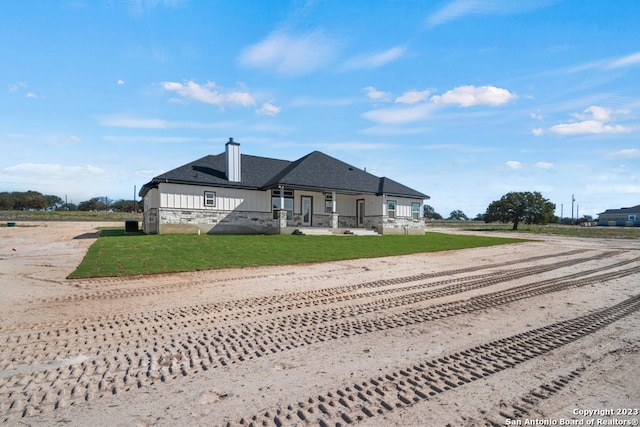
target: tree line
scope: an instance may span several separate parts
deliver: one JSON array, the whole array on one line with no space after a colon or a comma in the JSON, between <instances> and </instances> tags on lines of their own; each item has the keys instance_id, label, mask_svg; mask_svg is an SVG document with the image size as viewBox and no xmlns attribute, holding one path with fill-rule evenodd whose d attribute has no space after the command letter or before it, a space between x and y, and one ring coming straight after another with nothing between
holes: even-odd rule
<instances>
[{"instance_id":1,"label":"tree line","mask_svg":"<svg viewBox=\"0 0 640 427\"><path fill-rule=\"evenodd\" d=\"M34 210L38 211L49 210L80 211L102 211L125 212L142 211L143 206L141 201L127 200L112 200L107 197L97 197L76 204L72 203L68 203L60 197L55 195L47 195L34 191L27 191L25 192L0 192L0 210Z\"/></svg>"},{"instance_id":2,"label":"tree line","mask_svg":"<svg viewBox=\"0 0 640 427\"><path fill-rule=\"evenodd\" d=\"M491 202L484 213L480 213L473 219L476 221L492 222L513 223L513 230L517 230L519 223L532 224L540 224L557 223L570 225L593 221L592 216L586 215L579 219L561 218L554 215L556 206L538 192L510 192L501 197L501 199ZM423 205L423 217L427 219L441 220L444 219L441 215L435 212L434 208L428 205ZM450 214L447 220L470 220L461 210L454 210Z\"/></svg>"}]
</instances>

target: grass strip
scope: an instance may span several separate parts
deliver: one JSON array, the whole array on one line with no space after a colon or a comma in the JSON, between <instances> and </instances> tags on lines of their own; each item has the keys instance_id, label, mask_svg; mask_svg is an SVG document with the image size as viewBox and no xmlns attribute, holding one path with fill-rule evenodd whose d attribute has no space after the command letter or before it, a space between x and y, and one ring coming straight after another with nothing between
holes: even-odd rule
<instances>
[{"instance_id":1,"label":"grass strip","mask_svg":"<svg viewBox=\"0 0 640 427\"><path fill-rule=\"evenodd\" d=\"M123 230L106 229L102 231L100 236L90 248L82 262L68 278L82 278L139 275L272 265L294 264L389 256L490 246L528 241L524 239L458 235L431 232L421 236L351 236L347 237L329 236L259 235L207 235L185 234L145 235L141 233L125 234Z\"/></svg>"}]
</instances>

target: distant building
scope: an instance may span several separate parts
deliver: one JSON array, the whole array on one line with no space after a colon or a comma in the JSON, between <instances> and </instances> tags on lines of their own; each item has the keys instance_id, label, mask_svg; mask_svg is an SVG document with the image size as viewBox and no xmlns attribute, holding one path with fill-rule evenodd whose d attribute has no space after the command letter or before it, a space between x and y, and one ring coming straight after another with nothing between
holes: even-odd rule
<instances>
[{"instance_id":1,"label":"distant building","mask_svg":"<svg viewBox=\"0 0 640 427\"><path fill-rule=\"evenodd\" d=\"M240 154L240 144L230 139L223 153L204 157L155 177L141 188L139 195L144 198L143 230L147 233L192 233L197 232L235 234L288 234L296 230L325 229L335 232L340 230L361 229L373 230L380 234L424 234L424 222L421 217L422 204L429 196L385 177L378 177L318 151L313 152L295 161L290 161Z\"/></svg>"},{"instance_id":2,"label":"distant building","mask_svg":"<svg viewBox=\"0 0 640 427\"><path fill-rule=\"evenodd\" d=\"M604 212L599 214L598 219L598 225L605 226L640 226L640 204L632 207L616 209L609 209Z\"/></svg>"}]
</instances>

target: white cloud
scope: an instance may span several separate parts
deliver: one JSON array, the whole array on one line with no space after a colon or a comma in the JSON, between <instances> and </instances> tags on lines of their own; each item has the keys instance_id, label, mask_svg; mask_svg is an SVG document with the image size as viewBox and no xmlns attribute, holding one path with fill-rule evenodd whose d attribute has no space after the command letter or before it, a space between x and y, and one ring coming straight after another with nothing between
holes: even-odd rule
<instances>
[{"instance_id":1,"label":"white cloud","mask_svg":"<svg viewBox=\"0 0 640 427\"><path fill-rule=\"evenodd\" d=\"M614 113L625 113L625 111L616 111L603 107L593 105L584 110L583 113L574 114L580 121L576 122L559 124L551 127L550 131L559 135L603 134L608 134L627 133L632 131L633 129L627 126L606 123L613 120Z\"/></svg>"},{"instance_id":2,"label":"white cloud","mask_svg":"<svg viewBox=\"0 0 640 427\"><path fill-rule=\"evenodd\" d=\"M452 21L468 15L495 14L507 15L527 12L540 7L544 7L553 1L535 0L521 0L517 1L509 0L454 0L430 15L427 19L427 24L432 27Z\"/></svg>"},{"instance_id":3,"label":"white cloud","mask_svg":"<svg viewBox=\"0 0 640 427\"><path fill-rule=\"evenodd\" d=\"M570 73L582 72L595 69L604 70L608 70L633 66L640 63L640 52L637 52L623 56L594 61L577 65L566 69L563 71Z\"/></svg>"},{"instance_id":4,"label":"white cloud","mask_svg":"<svg viewBox=\"0 0 640 427\"><path fill-rule=\"evenodd\" d=\"M532 129L532 134L535 136L540 136L544 134L544 129L542 128L536 128Z\"/></svg>"},{"instance_id":5,"label":"white cloud","mask_svg":"<svg viewBox=\"0 0 640 427\"><path fill-rule=\"evenodd\" d=\"M75 135L69 135L71 136L60 138L55 138L54 141L55 144L62 145L76 144L81 142L81 138L79 136Z\"/></svg>"},{"instance_id":6,"label":"white cloud","mask_svg":"<svg viewBox=\"0 0 640 427\"><path fill-rule=\"evenodd\" d=\"M336 54L338 47L336 42L321 31L317 31L299 35L292 35L277 30L260 42L244 49L239 58L240 63L245 66L275 70L278 74L297 75L308 73L323 67L332 61Z\"/></svg>"},{"instance_id":7,"label":"white cloud","mask_svg":"<svg viewBox=\"0 0 640 427\"><path fill-rule=\"evenodd\" d=\"M426 119L436 107L437 104L456 104L466 107L476 105L501 105L516 97L507 90L490 86L475 87L471 86L460 86L441 95L432 96L429 100L429 91L408 91L395 99L395 103L401 105L364 112L361 116L369 120L388 125L400 124L418 121ZM390 98L390 93L379 91L371 85L362 89L370 99L387 102Z\"/></svg>"},{"instance_id":8,"label":"white cloud","mask_svg":"<svg viewBox=\"0 0 640 427\"><path fill-rule=\"evenodd\" d=\"M264 103L260 109L256 110L257 115L262 115L275 116L280 113L281 110L282 109L270 103Z\"/></svg>"},{"instance_id":9,"label":"white cloud","mask_svg":"<svg viewBox=\"0 0 640 427\"><path fill-rule=\"evenodd\" d=\"M395 100L396 103L413 104L427 100L430 93L430 90L424 90L422 91L408 91L399 97L398 96Z\"/></svg>"},{"instance_id":10,"label":"white cloud","mask_svg":"<svg viewBox=\"0 0 640 427\"><path fill-rule=\"evenodd\" d=\"M595 105L588 108L583 112L587 114L577 114L576 117L587 120L592 119L603 122L607 122L611 120L612 110L608 108L596 106Z\"/></svg>"},{"instance_id":11,"label":"white cloud","mask_svg":"<svg viewBox=\"0 0 640 427\"><path fill-rule=\"evenodd\" d=\"M611 60L606 64L606 68L612 69L630 66L640 63L640 51L632 54L621 57Z\"/></svg>"},{"instance_id":12,"label":"white cloud","mask_svg":"<svg viewBox=\"0 0 640 427\"><path fill-rule=\"evenodd\" d=\"M496 106L504 104L516 98L517 97L506 89L490 86L483 86L477 87L468 85L457 87L448 91L442 95L436 95L431 97L431 101L436 104L457 104L464 107L468 107L478 105L483 105Z\"/></svg>"},{"instance_id":13,"label":"white cloud","mask_svg":"<svg viewBox=\"0 0 640 427\"><path fill-rule=\"evenodd\" d=\"M377 90L374 86L369 86L362 89L362 90L366 95L369 99L379 101L387 101L391 98L389 93Z\"/></svg>"},{"instance_id":14,"label":"white cloud","mask_svg":"<svg viewBox=\"0 0 640 427\"><path fill-rule=\"evenodd\" d=\"M27 85L25 83L21 82L16 82L18 83L10 84L8 87L8 88L10 92L15 92L19 90L27 87Z\"/></svg>"},{"instance_id":15,"label":"white cloud","mask_svg":"<svg viewBox=\"0 0 640 427\"><path fill-rule=\"evenodd\" d=\"M68 200L74 203L94 197L99 194L111 196L113 191L120 186L118 173L112 168L104 168L89 164L81 165L31 162L11 165L0 169L0 181L15 184L12 190L17 191L35 190L47 194L56 194L64 197L68 196Z\"/></svg>"},{"instance_id":16,"label":"white cloud","mask_svg":"<svg viewBox=\"0 0 640 427\"><path fill-rule=\"evenodd\" d=\"M523 166L521 162L517 161L510 161L512 160L505 162L505 164L508 168L516 170L518 169L522 169Z\"/></svg>"},{"instance_id":17,"label":"white cloud","mask_svg":"<svg viewBox=\"0 0 640 427\"><path fill-rule=\"evenodd\" d=\"M633 149L624 149L609 153L606 156L607 159L631 159L640 158L640 149L635 148Z\"/></svg>"},{"instance_id":18,"label":"white cloud","mask_svg":"<svg viewBox=\"0 0 640 427\"><path fill-rule=\"evenodd\" d=\"M28 85L22 82L18 82L13 84L9 84L8 87L9 92L18 92L23 93L21 92L26 91L25 96L27 98L31 98L33 99L38 98L38 95L31 91L27 91Z\"/></svg>"},{"instance_id":19,"label":"white cloud","mask_svg":"<svg viewBox=\"0 0 640 427\"><path fill-rule=\"evenodd\" d=\"M385 51L371 54L358 56L350 60L345 64L345 68L349 69L370 68L378 68L396 60L402 57L406 51L406 47L402 46L396 46Z\"/></svg>"},{"instance_id":20,"label":"white cloud","mask_svg":"<svg viewBox=\"0 0 640 427\"><path fill-rule=\"evenodd\" d=\"M570 135L593 134L607 134L626 133L631 132L631 129L625 126L619 125L608 125L596 120L587 120L580 122L554 125L550 129L550 131L559 135Z\"/></svg>"},{"instance_id":21,"label":"white cloud","mask_svg":"<svg viewBox=\"0 0 640 427\"><path fill-rule=\"evenodd\" d=\"M218 86L213 82L209 82L205 85L200 85L192 81L188 81L184 83L172 82L163 82L162 87L167 91L176 92L184 98L203 102L208 104L217 105L222 107L228 105L250 106L255 104L253 97L248 92L239 92L221 93Z\"/></svg>"},{"instance_id":22,"label":"white cloud","mask_svg":"<svg viewBox=\"0 0 640 427\"><path fill-rule=\"evenodd\" d=\"M66 166L58 164L38 163L22 163L4 168L4 171L20 176L28 177L31 179L34 177L41 177L49 179L61 179L66 178L83 179L89 177L93 177L106 175L106 170L92 165L76 166Z\"/></svg>"},{"instance_id":23,"label":"white cloud","mask_svg":"<svg viewBox=\"0 0 640 427\"><path fill-rule=\"evenodd\" d=\"M118 83L116 84L120 86L125 84L124 80L120 79L116 82Z\"/></svg>"},{"instance_id":24,"label":"white cloud","mask_svg":"<svg viewBox=\"0 0 640 427\"><path fill-rule=\"evenodd\" d=\"M411 107L395 107L378 109L369 111L362 114L362 117L372 121L384 124L400 124L424 120L428 117L433 109L433 105L425 103L421 103Z\"/></svg>"},{"instance_id":25,"label":"white cloud","mask_svg":"<svg viewBox=\"0 0 640 427\"><path fill-rule=\"evenodd\" d=\"M235 122L208 122L186 121L171 121L155 118L142 118L134 116L130 116L125 114L114 114L110 115L96 116L98 122L101 126L140 129L173 129L177 128L200 129L214 129L235 126Z\"/></svg>"},{"instance_id":26,"label":"white cloud","mask_svg":"<svg viewBox=\"0 0 640 427\"><path fill-rule=\"evenodd\" d=\"M537 162L536 164L535 162L535 167L542 169L552 169L554 166L554 164L549 162Z\"/></svg>"}]
</instances>

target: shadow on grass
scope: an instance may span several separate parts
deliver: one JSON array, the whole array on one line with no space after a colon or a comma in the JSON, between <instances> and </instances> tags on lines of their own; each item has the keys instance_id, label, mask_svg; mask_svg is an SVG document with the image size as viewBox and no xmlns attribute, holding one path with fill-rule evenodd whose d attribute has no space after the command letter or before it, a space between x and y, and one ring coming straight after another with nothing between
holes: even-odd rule
<instances>
[{"instance_id":1,"label":"shadow on grass","mask_svg":"<svg viewBox=\"0 0 640 427\"><path fill-rule=\"evenodd\" d=\"M99 237L101 233L102 232L98 231L96 232L84 233L80 235L74 237L73 239L95 239Z\"/></svg>"},{"instance_id":2,"label":"shadow on grass","mask_svg":"<svg viewBox=\"0 0 640 427\"><path fill-rule=\"evenodd\" d=\"M98 232L100 237L112 237L135 236L142 236L146 235L143 231L133 232L127 232L123 229L118 229L104 228Z\"/></svg>"},{"instance_id":3,"label":"shadow on grass","mask_svg":"<svg viewBox=\"0 0 640 427\"><path fill-rule=\"evenodd\" d=\"M520 231L518 230L513 230L510 228L464 228L462 229L466 231L481 232L499 232Z\"/></svg>"}]
</instances>

